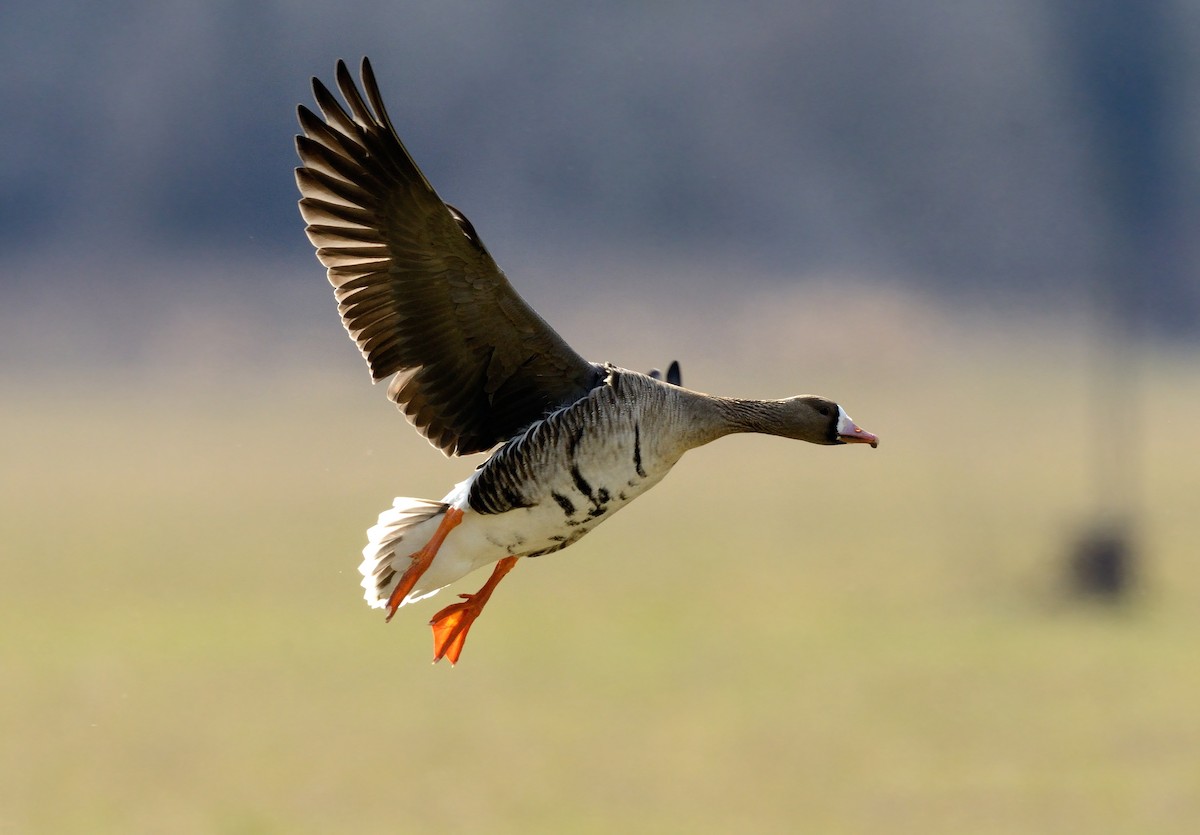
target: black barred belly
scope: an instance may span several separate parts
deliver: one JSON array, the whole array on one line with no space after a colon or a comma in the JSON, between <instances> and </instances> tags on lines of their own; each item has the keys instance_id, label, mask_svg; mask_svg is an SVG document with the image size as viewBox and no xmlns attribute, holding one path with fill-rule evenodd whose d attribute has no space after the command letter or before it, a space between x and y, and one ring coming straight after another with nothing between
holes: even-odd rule
<instances>
[{"instance_id":1,"label":"black barred belly","mask_svg":"<svg viewBox=\"0 0 1200 835\"><path fill-rule=\"evenodd\" d=\"M594 433L580 432L564 445L546 455L521 455L528 450L504 448L482 466L468 496L471 509L482 514L521 512L528 516L528 532L522 553L527 556L537 556L558 550L576 541L611 514L661 479L662 474L647 474L642 458L640 431L637 426L622 438L598 437Z\"/></svg>"}]
</instances>

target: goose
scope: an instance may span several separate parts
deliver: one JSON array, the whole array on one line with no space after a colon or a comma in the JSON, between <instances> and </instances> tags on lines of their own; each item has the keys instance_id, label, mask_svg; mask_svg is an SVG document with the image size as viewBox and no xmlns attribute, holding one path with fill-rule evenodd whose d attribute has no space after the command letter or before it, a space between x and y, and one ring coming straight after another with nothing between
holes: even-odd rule
<instances>
[{"instance_id":1,"label":"goose","mask_svg":"<svg viewBox=\"0 0 1200 835\"><path fill-rule=\"evenodd\" d=\"M365 359L374 383L391 378L386 393L417 430L447 457L492 451L489 457L439 501L399 496L369 530L360 571L368 605L385 609L388 622L399 608L432 595L478 568L495 565L484 585L433 615L434 660L458 661L468 633L498 585L522 558L545 555L568 547L661 480L686 451L734 433L763 433L821 445L878 444L878 437L860 428L836 402L810 394L769 401L715 396L682 387L677 363L663 377L585 360L518 295L464 214L441 199L402 143L387 114L370 61L362 59L359 88L341 59L334 73L345 107L317 77L311 82L321 117L300 104L297 181L305 230L332 285L343 324Z\"/></svg>"}]
</instances>

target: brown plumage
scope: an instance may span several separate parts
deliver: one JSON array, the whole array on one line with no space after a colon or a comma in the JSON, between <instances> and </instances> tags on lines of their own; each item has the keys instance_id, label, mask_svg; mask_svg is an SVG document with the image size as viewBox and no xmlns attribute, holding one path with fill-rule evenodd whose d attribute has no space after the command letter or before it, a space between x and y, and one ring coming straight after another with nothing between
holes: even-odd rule
<instances>
[{"instance_id":1,"label":"brown plumage","mask_svg":"<svg viewBox=\"0 0 1200 835\"><path fill-rule=\"evenodd\" d=\"M299 203L310 239L333 284L343 322L364 356L376 381L396 375L387 394L431 442L450 455L486 451L561 404L576 400L600 382L600 369L583 359L516 293L463 215L443 202L409 156L387 117L369 61L363 60L361 81L370 106L361 97L344 63L339 61L335 77L350 110L348 114L318 79L312 85L325 122L301 105L298 114L304 134L296 139L303 166L295 173L303 197Z\"/></svg>"},{"instance_id":2,"label":"brown plumage","mask_svg":"<svg viewBox=\"0 0 1200 835\"><path fill-rule=\"evenodd\" d=\"M393 377L387 393L423 435L448 455L501 448L439 502L399 497L370 530L361 570L367 603L390 611L431 594L475 569L495 562L494 574L480 591L434 615L435 657L457 660L468 630L499 581L519 559L564 549L664 477L687 450L735 432L759 432L821 444L877 443L876 437L858 428L838 404L814 395L767 401L718 397L682 388L677 362L665 374L646 375L584 360L518 296L463 214L442 201L405 149L386 114L370 64L363 59L360 94L343 62L337 64L336 79L345 107L315 78L314 91L323 119L301 105L297 148L303 165L296 173L307 232L329 274L343 323L364 356L375 381Z\"/></svg>"}]
</instances>

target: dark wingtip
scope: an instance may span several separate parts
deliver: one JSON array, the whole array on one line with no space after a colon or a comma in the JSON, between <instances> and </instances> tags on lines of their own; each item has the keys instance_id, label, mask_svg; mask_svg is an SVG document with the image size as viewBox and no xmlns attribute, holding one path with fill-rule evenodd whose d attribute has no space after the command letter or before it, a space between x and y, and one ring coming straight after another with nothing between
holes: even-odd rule
<instances>
[{"instance_id":1,"label":"dark wingtip","mask_svg":"<svg viewBox=\"0 0 1200 835\"><path fill-rule=\"evenodd\" d=\"M335 69L335 77L340 87L346 83L353 84L353 79L351 74L345 61L338 58Z\"/></svg>"},{"instance_id":2,"label":"dark wingtip","mask_svg":"<svg viewBox=\"0 0 1200 835\"><path fill-rule=\"evenodd\" d=\"M660 369L654 368L648 372L648 376L656 380L664 380L668 383L677 386L681 386L681 378L680 367L678 361L672 361L668 368L665 377Z\"/></svg>"}]
</instances>

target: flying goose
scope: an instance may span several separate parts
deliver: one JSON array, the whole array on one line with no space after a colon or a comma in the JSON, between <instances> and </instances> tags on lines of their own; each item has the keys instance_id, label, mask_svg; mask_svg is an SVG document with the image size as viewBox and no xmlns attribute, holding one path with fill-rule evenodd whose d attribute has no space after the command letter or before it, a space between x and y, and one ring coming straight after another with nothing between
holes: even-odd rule
<instances>
[{"instance_id":1,"label":"flying goose","mask_svg":"<svg viewBox=\"0 0 1200 835\"><path fill-rule=\"evenodd\" d=\"M391 378L387 395L431 444L450 456L497 450L440 501L398 497L369 530L360 571L368 605L386 609L389 622L398 608L431 595L479 567L496 564L483 587L433 616L434 660L458 661L468 632L498 584L521 558L548 554L570 545L663 478L686 451L732 433L757 432L826 445L879 442L876 436L859 428L838 404L812 394L768 401L713 396L681 387L677 363L665 377L584 360L517 294L463 213L443 202L406 150L387 114L369 61L362 60L361 94L343 61L336 63L336 79L345 108L316 77L312 88L322 116L299 106L299 208L318 259L327 269L344 325L364 356L374 381Z\"/></svg>"}]
</instances>

